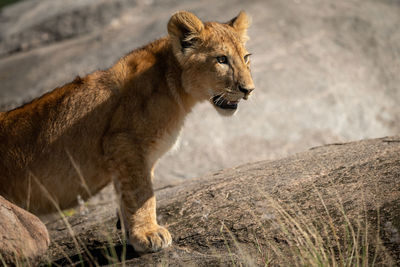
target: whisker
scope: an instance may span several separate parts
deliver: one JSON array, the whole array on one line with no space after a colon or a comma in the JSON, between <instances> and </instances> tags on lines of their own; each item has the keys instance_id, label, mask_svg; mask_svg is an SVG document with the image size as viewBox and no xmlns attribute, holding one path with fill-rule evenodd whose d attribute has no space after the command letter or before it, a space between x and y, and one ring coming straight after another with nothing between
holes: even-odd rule
<instances>
[{"instance_id":1,"label":"whisker","mask_svg":"<svg viewBox=\"0 0 400 267\"><path fill-rule=\"evenodd\" d=\"M225 95L227 94L225 93L224 93L218 98L217 103L219 104L223 103Z\"/></svg>"},{"instance_id":2,"label":"whisker","mask_svg":"<svg viewBox=\"0 0 400 267\"><path fill-rule=\"evenodd\" d=\"M222 95L221 95L216 99L215 103L218 105L222 97Z\"/></svg>"},{"instance_id":3,"label":"whisker","mask_svg":"<svg viewBox=\"0 0 400 267\"><path fill-rule=\"evenodd\" d=\"M223 93L221 95L215 94L209 97L209 100L213 100L217 105L218 104L222 103L223 100L230 96L230 98L241 98L241 94L239 94L233 90L228 87L227 87L223 89ZM218 98L214 100L213 99L217 96L218 96Z\"/></svg>"}]
</instances>

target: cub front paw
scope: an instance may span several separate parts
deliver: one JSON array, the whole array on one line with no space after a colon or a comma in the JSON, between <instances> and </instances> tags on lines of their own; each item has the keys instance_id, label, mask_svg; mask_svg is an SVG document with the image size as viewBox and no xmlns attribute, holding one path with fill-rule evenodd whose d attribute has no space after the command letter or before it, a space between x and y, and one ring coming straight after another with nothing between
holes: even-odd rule
<instances>
[{"instance_id":1,"label":"cub front paw","mask_svg":"<svg viewBox=\"0 0 400 267\"><path fill-rule=\"evenodd\" d=\"M131 230L130 240L130 244L134 247L135 251L140 252L155 252L167 247L172 243L172 239L169 231L165 228L156 224L155 226L147 228L135 229Z\"/></svg>"}]
</instances>

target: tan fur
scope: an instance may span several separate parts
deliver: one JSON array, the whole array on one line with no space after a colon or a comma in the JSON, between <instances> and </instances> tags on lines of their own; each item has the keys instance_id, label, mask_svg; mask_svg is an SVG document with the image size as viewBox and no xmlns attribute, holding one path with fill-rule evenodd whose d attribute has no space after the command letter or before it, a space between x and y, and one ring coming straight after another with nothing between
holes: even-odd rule
<instances>
[{"instance_id":1,"label":"tan fur","mask_svg":"<svg viewBox=\"0 0 400 267\"><path fill-rule=\"evenodd\" d=\"M156 251L171 244L170 233L156 222L156 203L152 185L152 172L157 160L172 146L180 132L185 117L196 103L208 100L221 114L232 115L236 109L221 108L221 104L226 105L247 97L254 85L250 74L249 65L244 58L247 53L244 44L247 39L248 16L242 11L238 17L225 24L213 22L203 23L193 14L182 11L173 15L168 24L169 35L132 52L121 59L110 69L95 72L83 78L79 78L19 108L0 114L0 193L9 200L35 213L47 213L55 208L40 186L44 187L63 209L75 205L78 194L85 198L97 192L112 180L120 197L121 207L125 222L129 230L130 241L137 251ZM219 63L216 58L226 56L229 64ZM239 86L250 90L240 91Z\"/></svg>"}]
</instances>

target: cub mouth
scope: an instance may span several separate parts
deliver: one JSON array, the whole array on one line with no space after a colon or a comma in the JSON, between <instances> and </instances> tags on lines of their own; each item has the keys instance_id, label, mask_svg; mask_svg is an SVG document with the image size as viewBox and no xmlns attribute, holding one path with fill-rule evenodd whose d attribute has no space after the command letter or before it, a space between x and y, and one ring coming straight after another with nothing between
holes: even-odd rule
<instances>
[{"instance_id":1,"label":"cub mouth","mask_svg":"<svg viewBox=\"0 0 400 267\"><path fill-rule=\"evenodd\" d=\"M222 97L222 95L217 95L212 98L214 105L222 109L228 109L235 110L239 107L238 106L239 101L230 101Z\"/></svg>"}]
</instances>

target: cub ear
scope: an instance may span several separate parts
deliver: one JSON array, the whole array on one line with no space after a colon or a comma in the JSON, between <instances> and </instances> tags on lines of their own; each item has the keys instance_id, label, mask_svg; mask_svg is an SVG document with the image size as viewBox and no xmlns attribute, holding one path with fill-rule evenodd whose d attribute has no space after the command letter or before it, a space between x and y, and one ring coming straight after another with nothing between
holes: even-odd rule
<instances>
[{"instance_id":1,"label":"cub ear","mask_svg":"<svg viewBox=\"0 0 400 267\"><path fill-rule=\"evenodd\" d=\"M191 13L186 11L179 11L173 15L170 19L168 23L168 34L172 37L173 41L178 43L182 52L187 48L194 46L201 38L201 34L204 28L204 25L201 20Z\"/></svg>"},{"instance_id":2,"label":"cub ear","mask_svg":"<svg viewBox=\"0 0 400 267\"><path fill-rule=\"evenodd\" d=\"M251 20L249 16L243 11L241 11L238 15L227 23L229 25L236 30L239 34L243 43L246 43L249 38L247 34L247 30L249 27L251 23Z\"/></svg>"}]
</instances>

